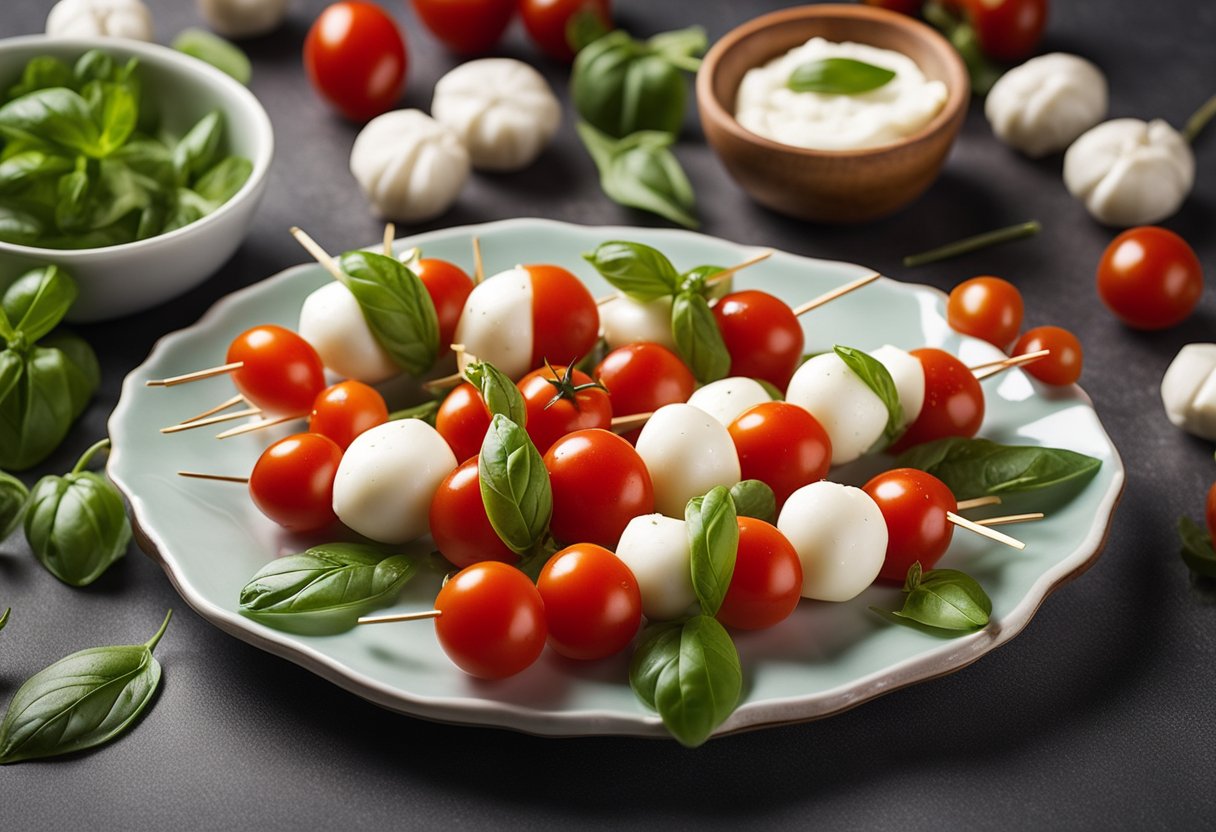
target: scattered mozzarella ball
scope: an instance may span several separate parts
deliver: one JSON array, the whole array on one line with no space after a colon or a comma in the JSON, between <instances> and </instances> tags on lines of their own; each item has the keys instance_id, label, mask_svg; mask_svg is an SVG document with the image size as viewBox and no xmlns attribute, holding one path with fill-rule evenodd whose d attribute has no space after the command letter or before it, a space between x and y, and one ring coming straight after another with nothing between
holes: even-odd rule
<instances>
[{"instance_id":1,"label":"scattered mozzarella ball","mask_svg":"<svg viewBox=\"0 0 1216 832\"><path fill-rule=\"evenodd\" d=\"M678 352L672 332L672 297L665 297L644 303L619 294L614 300L603 304L599 307L603 335L610 351L635 343L648 342L658 344L674 352Z\"/></svg>"},{"instance_id":2,"label":"scattered mozzarella ball","mask_svg":"<svg viewBox=\"0 0 1216 832\"><path fill-rule=\"evenodd\" d=\"M1216 441L1216 343L1194 343L1183 346L1162 378L1161 395L1168 418L1174 425L1202 438Z\"/></svg>"},{"instance_id":3,"label":"scattered mozzarella ball","mask_svg":"<svg viewBox=\"0 0 1216 832\"><path fill-rule=\"evenodd\" d=\"M288 4L287 0L195 0L199 11L210 27L219 33L228 37L239 38L251 37L267 33L279 27L285 19Z\"/></svg>"},{"instance_id":4,"label":"scattered mozzarella ball","mask_svg":"<svg viewBox=\"0 0 1216 832\"><path fill-rule=\"evenodd\" d=\"M882 401L844 362L834 351L815 356L801 365L792 377L785 400L807 410L818 420L828 434L832 448L832 466L853 462L868 451L882 436L888 420L888 411Z\"/></svg>"},{"instance_id":5,"label":"scattered mozzarella ball","mask_svg":"<svg viewBox=\"0 0 1216 832\"><path fill-rule=\"evenodd\" d=\"M356 532L377 542L396 544L410 541L428 533L430 507L434 494L443 480L458 464L447 442L426 422L416 419L402 419L385 423L360 434L345 451L334 480L333 501L334 512L343 523Z\"/></svg>"},{"instance_id":6,"label":"scattered mozzarella ball","mask_svg":"<svg viewBox=\"0 0 1216 832\"><path fill-rule=\"evenodd\" d=\"M533 286L530 274L524 267L517 267L488 278L476 286L468 297L456 330L456 342L462 344L467 352L481 361L488 361L512 379L518 379L532 369L533 333Z\"/></svg>"},{"instance_id":7,"label":"scattered mozzarella ball","mask_svg":"<svg viewBox=\"0 0 1216 832\"><path fill-rule=\"evenodd\" d=\"M799 555L803 572L802 597L837 602L850 600L871 585L878 575L885 560L888 538L887 524L877 504L862 489L821 480L798 489L786 501L777 520L777 527L788 539Z\"/></svg>"},{"instance_id":8,"label":"scattered mozzarella ball","mask_svg":"<svg viewBox=\"0 0 1216 832\"><path fill-rule=\"evenodd\" d=\"M704 411L727 427L745 411L756 405L772 401L772 397L766 389L754 379L736 376L719 380L706 385L695 391L689 399L687 403Z\"/></svg>"},{"instance_id":9,"label":"scattered mozzarella ball","mask_svg":"<svg viewBox=\"0 0 1216 832\"><path fill-rule=\"evenodd\" d=\"M683 616L697 600L691 579L691 553L685 521L657 514L634 517L623 531L615 555L630 568L637 580L641 596L643 613L649 620L667 620Z\"/></svg>"},{"instance_id":10,"label":"scattered mozzarella ball","mask_svg":"<svg viewBox=\"0 0 1216 832\"><path fill-rule=\"evenodd\" d=\"M923 406L925 395L925 376L923 366L917 358L906 351L890 345L885 345L869 354L885 366L891 374L899 397L905 425L909 425L917 419Z\"/></svg>"},{"instance_id":11,"label":"scattered mozzarella ball","mask_svg":"<svg viewBox=\"0 0 1216 832\"><path fill-rule=\"evenodd\" d=\"M1034 58L1006 73L993 86L985 101L985 113L996 137L1033 159L1064 150L1084 132L1100 122L1107 112L1108 94L1106 77L1094 64L1078 56L1062 53L1051 53Z\"/></svg>"},{"instance_id":12,"label":"scattered mozzarella ball","mask_svg":"<svg viewBox=\"0 0 1216 832\"><path fill-rule=\"evenodd\" d=\"M529 65L510 58L486 58L461 64L442 77L436 84L431 109L434 119L454 130L467 149L474 168L494 171L515 171L528 166L536 159L555 134L561 119L561 107L545 79Z\"/></svg>"},{"instance_id":13,"label":"scattered mozzarella ball","mask_svg":"<svg viewBox=\"0 0 1216 832\"><path fill-rule=\"evenodd\" d=\"M641 430L635 448L646 465L653 482L656 511L671 517L683 517L687 502L719 485L730 488L741 480L741 470L735 446L725 425L698 408L688 404L678 403L660 407Z\"/></svg>"},{"instance_id":14,"label":"scattered mozzarella ball","mask_svg":"<svg viewBox=\"0 0 1216 832\"><path fill-rule=\"evenodd\" d=\"M326 368L339 376L371 384L377 384L400 374L401 370L375 338L354 295L341 283L333 281L312 292L302 304L297 331L317 352Z\"/></svg>"},{"instance_id":15,"label":"scattered mozzarella ball","mask_svg":"<svg viewBox=\"0 0 1216 832\"><path fill-rule=\"evenodd\" d=\"M377 213L385 218L409 222L418 222L436 217L451 207L468 178L470 169L468 153L455 132L419 111L411 109L385 113L371 120L356 137L350 156L350 170Z\"/></svg>"},{"instance_id":16,"label":"scattered mozzarella ball","mask_svg":"<svg viewBox=\"0 0 1216 832\"><path fill-rule=\"evenodd\" d=\"M150 41L154 40L153 25L150 10L141 0L61 0L52 7L46 22L46 35L54 37L111 37Z\"/></svg>"}]
</instances>

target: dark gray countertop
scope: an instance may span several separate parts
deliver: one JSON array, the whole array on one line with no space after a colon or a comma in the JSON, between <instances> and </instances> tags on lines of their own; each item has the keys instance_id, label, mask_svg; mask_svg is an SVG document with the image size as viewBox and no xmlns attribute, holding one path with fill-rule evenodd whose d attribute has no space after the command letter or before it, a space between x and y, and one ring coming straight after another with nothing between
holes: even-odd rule
<instances>
[{"instance_id":1,"label":"dark gray countertop","mask_svg":"<svg viewBox=\"0 0 1216 832\"><path fill-rule=\"evenodd\" d=\"M0 545L0 605L15 609L0 639L0 701L51 660L89 645L143 641L171 605L178 612L157 653L165 668L160 697L130 735L102 749L51 762L0 769L0 825L7 829L118 828L504 827L751 826L822 828L1196 827L1211 820L1216 742L1216 595L1193 583L1179 557L1173 527L1179 513L1200 516L1204 492L1216 475L1210 446L1171 428L1157 396L1160 376L1181 344L1214 338L1216 301L1209 290L1193 318L1169 331L1143 335L1126 330L1098 304L1094 288L1095 264L1113 232L1096 225L1062 188L1059 157L1028 163L994 140L975 106L943 176L913 208L877 224L846 229L804 225L756 207L734 186L703 142L692 114L679 153L698 192L704 232L745 243L867 264L894 276L946 288L979 272L1002 275L1022 287L1030 323L1060 323L1080 333L1088 357L1082 382L1124 458L1129 481L1105 552L1089 572L1051 596L1021 637L959 673L890 695L828 720L723 738L691 752L669 742L603 738L551 740L499 730L433 724L386 712L287 662L221 633L186 607L157 566L136 549L88 590L70 590L33 562L19 534ZM278 145L268 195L239 253L205 286L141 316L80 329L101 354L103 390L63 448L26 479L66 469L104 430L124 375L144 359L157 337L193 322L220 296L304 260L285 229L299 223L331 250L372 243L381 233L345 167L356 128L335 118L315 98L300 70L300 44L321 0L299 1L285 30L246 44L255 66L254 89L274 121ZM1066 2L1054 2L1045 48L1079 52L1108 72L1112 116L1161 116L1178 125L1216 89L1216 5L1185 0ZM517 175L475 176L452 212L420 229L531 215L589 224L653 224L605 200L568 121L541 163ZM753 0L652 3L618 0L620 21L644 34L700 22L712 37L779 3ZM1216 132L1198 143L1198 185L1183 210L1166 224L1192 242L1211 277L1216 271L1216 141ZM917 271L900 269L900 256L953 238L1035 216L1045 224L1040 237ZM405 104L426 109L434 81L455 63L423 32L402 0L385 3L409 32L410 72ZM41 31L49 1L9 0L0 16L0 36ZM186 0L151 0L161 42L200 20ZM536 58L517 22L502 45L502 53L537 62L561 93L566 71Z\"/></svg>"}]
</instances>

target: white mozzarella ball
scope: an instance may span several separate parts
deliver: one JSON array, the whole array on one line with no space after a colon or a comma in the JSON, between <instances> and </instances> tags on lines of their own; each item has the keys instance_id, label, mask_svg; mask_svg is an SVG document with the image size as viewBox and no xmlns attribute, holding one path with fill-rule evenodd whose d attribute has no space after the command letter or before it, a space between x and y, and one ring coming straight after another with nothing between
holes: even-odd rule
<instances>
[{"instance_id":1,"label":"white mozzarella ball","mask_svg":"<svg viewBox=\"0 0 1216 832\"><path fill-rule=\"evenodd\" d=\"M635 447L650 473L654 489L655 507L661 514L683 518L687 502L694 497L703 495L715 486L731 487L740 481L741 471L736 449L725 426L704 411L687 404L677 403L660 407L641 430Z\"/></svg>"},{"instance_id":2,"label":"white mozzarella ball","mask_svg":"<svg viewBox=\"0 0 1216 832\"><path fill-rule=\"evenodd\" d=\"M706 385L695 391L689 399L688 403L706 412L727 427L745 411L756 405L772 401L772 397L765 388L753 379L745 377L729 377Z\"/></svg>"},{"instance_id":3,"label":"white mozzarella ball","mask_svg":"<svg viewBox=\"0 0 1216 832\"><path fill-rule=\"evenodd\" d=\"M672 351L677 352L671 326L672 298L666 297L643 303L620 294L615 299L600 306L599 311L603 335L611 351L635 343L649 342L661 345Z\"/></svg>"},{"instance_id":4,"label":"white mozzarella ball","mask_svg":"<svg viewBox=\"0 0 1216 832\"><path fill-rule=\"evenodd\" d=\"M641 596L643 614L650 620L667 620L682 616L697 600L691 579L690 548L685 521L657 514L634 517L626 527L617 546L616 555L630 568L637 580Z\"/></svg>"},{"instance_id":5,"label":"white mozzarella ball","mask_svg":"<svg viewBox=\"0 0 1216 832\"><path fill-rule=\"evenodd\" d=\"M789 497L778 517L777 528L785 535L799 555L803 572L802 596L813 599L838 602L850 600L872 584L884 563L888 541L888 530L881 511L875 502L861 489L827 481L821 481L800 488Z\"/></svg>"},{"instance_id":6,"label":"white mozzarella ball","mask_svg":"<svg viewBox=\"0 0 1216 832\"><path fill-rule=\"evenodd\" d=\"M882 436L888 420L888 411L882 401L844 362L834 351L818 355L803 363L794 374L786 394L787 401L805 409L818 420L828 434L832 448L832 465L839 465L854 461L868 451Z\"/></svg>"},{"instance_id":7,"label":"white mozzarella ball","mask_svg":"<svg viewBox=\"0 0 1216 832\"><path fill-rule=\"evenodd\" d=\"M985 114L997 138L1033 158L1064 150L1084 132L1098 123L1106 115L1108 95L1106 77L1094 64L1078 56L1064 53L1050 53L1032 59L1004 74L993 86L985 101Z\"/></svg>"},{"instance_id":8,"label":"white mozzarella ball","mask_svg":"<svg viewBox=\"0 0 1216 832\"><path fill-rule=\"evenodd\" d=\"M450 208L470 175L469 155L455 132L420 111L411 109L387 112L371 120L356 137L350 156L350 169L375 211L385 218L409 222L418 222L436 217Z\"/></svg>"},{"instance_id":9,"label":"white mozzarella ball","mask_svg":"<svg viewBox=\"0 0 1216 832\"><path fill-rule=\"evenodd\" d=\"M441 482L458 464L449 445L434 428L419 419L401 419L382 424L359 435L345 451L335 478L333 494L333 508L339 519L351 529L377 542L395 544L411 541L427 533L432 499Z\"/></svg>"},{"instance_id":10,"label":"white mozzarella ball","mask_svg":"<svg viewBox=\"0 0 1216 832\"><path fill-rule=\"evenodd\" d=\"M885 345L869 354L884 365L891 375L897 390L904 418L904 425L910 425L915 421L923 406L925 391L925 378L923 366L917 358L906 351L890 345Z\"/></svg>"},{"instance_id":11,"label":"white mozzarella ball","mask_svg":"<svg viewBox=\"0 0 1216 832\"><path fill-rule=\"evenodd\" d=\"M489 362L512 379L518 379L532 369L532 356L534 339L532 310L533 288L531 277L525 268L517 267L488 278L475 287L466 301L456 332L456 342L464 345L465 350L478 360Z\"/></svg>"},{"instance_id":12,"label":"white mozzarella ball","mask_svg":"<svg viewBox=\"0 0 1216 832\"><path fill-rule=\"evenodd\" d=\"M61 0L51 9L46 22L46 34L53 37L113 37L149 41L154 39L150 9L140 0Z\"/></svg>"},{"instance_id":13,"label":"white mozzarella ball","mask_svg":"<svg viewBox=\"0 0 1216 832\"><path fill-rule=\"evenodd\" d=\"M1204 439L1216 439L1216 343L1194 343L1183 346L1163 376L1161 387L1161 394L1168 418L1172 424Z\"/></svg>"},{"instance_id":14,"label":"white mozzarella ball","mask_svg":"<svg viewBox=\"0 0 1216 832\"><path fill-rule=\"evenodd\" d=\"M312 292L305 300L301 308L298 330L300 336L314 347L326 368L339 376L374 385L398 375L402 372L375 338L354 295L342 284L334 281Z\"/></svg>"},{"instance_id":15,"label":"white mozzarella ball","mask_svg":"<svg viewBox=\"0 0 1216 832\"><path fill-rule=\"evenodd\" d=\"M196 0L196 4L201 14L212 29L224 36L236 38L251 37L267 33L279 27L285 18L287 10L287 0Z\"/></svg>"}]
</instances>

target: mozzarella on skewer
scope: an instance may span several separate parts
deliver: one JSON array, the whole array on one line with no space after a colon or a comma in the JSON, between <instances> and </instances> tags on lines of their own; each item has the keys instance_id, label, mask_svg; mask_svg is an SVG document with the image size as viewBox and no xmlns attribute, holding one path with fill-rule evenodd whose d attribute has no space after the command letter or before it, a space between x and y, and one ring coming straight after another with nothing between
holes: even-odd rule
<instances>
[{"instance_id":1,"label":"mozzarella on skewer","mask_svg":"<svg viewBox=\"0 0 1216 832\"><path fill-rule=\"evenodd\" d=\"M645 303L634 300L623 294L601 305L600 312L603 335L611 351L634 343L649 342L658 344L678 353L672 332L672 297L665 297Z\"/></svg>"},{"instance_id":2,"label":"mozzarella on skewer","mask_svg":"<svg viewBox=\"0 0 1216 832\"><path fill-rule=\"evenodd\" d=\"M754 379L739 376L714 381L695 391L689 399L688 403L706 412L727 427L745 411L753 406L771 401L772 397L766 389Z\"/></svg>"},{"instance_id":3,"label":"mozzarella on skewer","mask_svg":"<svg viewBox=\"0 0 1216 832\"><path fill-rule=\"evenodd\" d=\"M791 380L785 399L805 409L815 417L827 432L831 441L833 466L854 461L870 449L882 436L888 420L888 411L880 398L833 351L815 356L800 366Z\"/></svg>"},{"instance_id":4,"label":"mozzarella on skewer","mask_svg":"<svg viewBox=\"0 0 1216 832\"><path fill-rule=\"evenodd\" d=\"M802 596L819 600L841 602L850 600L871 585L879 574L885 559L888 542L888 529L879 506L861 489L821 480L800 488L789 497L778 516L777 526L798 552L803 571Z\"/></svg>"},{"instance_id":5,"label":"mozzarella on skewer","mask_svg":"<svg viewBox=\"0 0 1216 832\"><path fill-rule=\"evenodd\" d=\"M616 555L630 568L637 580L641 595L643 615L652 620L666 620L682 616L697 601L691 578L691 553L685 521L657 514L634 517L626 527L617 546Z\"/></svg>"},{"instance_id":6,"label":"mozzarella on skewer","mask_svg":"<svg viewBox=\"0 0 1216 832\"><path fill-rule=\"evenodd\" d=\"M533 337L533 284L529 272L524 267L517 267L486 279L476 286L468 298L456 332L456 342L463 344L466 351L480 360L489 362L513 379L519 378L532 369Z\"/></svg>"},{"instance_id":7,"label":"mozzarella on skewer","mask_svg":"<svg viewBox=\"0 0 1216 832\"><path fill-rule=\"evenodd\" d=\"M741 471L735 446L726 427L707 413L689 404L670 404L658 409L643 428L637 440L636 450L646 464L654 486L655 508L661 513L671 517L683 517L687 502L719 485L729 488L740 481Z\"/></svg>"},{"instance_id":8,"label":"mozzarella on skewer","mask_svg":"<svg viewBox=\"0 0 1216 832\"><path fill-rule=\"evenodd\" d=\"M375 338L354 295L341 283L331 282L311 293L305 300L301 308L298 332L317 352L326 368L339 376L371 384L377 384L400 374L401 370Z\"/></svg>"},{"instance_id":9,"label":"mozzarella on skewer","mask_svg":"<svg viewBox=\"0 0 1216 832\"><path fill-rule=\"evenodd\" d=\"M923 408L926 384L923 366L917 358L906 351L890 345L884 345L869 354L884 365L891 375L898 393L905 425L909 425L915 421Z\"/></svg>"}]
</instances>

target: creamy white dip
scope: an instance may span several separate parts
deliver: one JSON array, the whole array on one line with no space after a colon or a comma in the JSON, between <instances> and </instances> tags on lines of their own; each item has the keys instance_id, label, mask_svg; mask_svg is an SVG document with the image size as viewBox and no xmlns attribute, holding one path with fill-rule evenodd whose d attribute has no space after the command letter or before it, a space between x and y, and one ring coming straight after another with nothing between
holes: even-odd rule
<instances>
[{"instance_id":1,"label":"creamy white dip","mask_svg":"<svg viewBox=\"0 0 1216 832\"><path fill-rule=\"evenodd\" d=\"M743 127L759 135L787 145L826 150L851 150L883 145L914 134L930 122L945 105L948 90L941 81L928 81L914 61L901 53L852 42L837 43L815 38L762 66L751 69L744 76L737 95L736 119ZM829 58L850 58L894 71L897 75L882 87L853 96L791 91L786 84L797 66Z\"/></svg>"}]
</instances>

